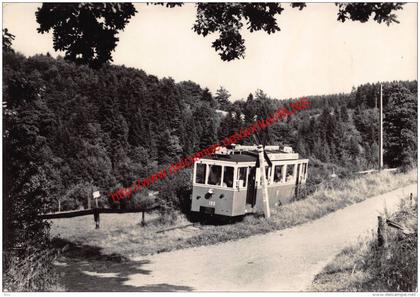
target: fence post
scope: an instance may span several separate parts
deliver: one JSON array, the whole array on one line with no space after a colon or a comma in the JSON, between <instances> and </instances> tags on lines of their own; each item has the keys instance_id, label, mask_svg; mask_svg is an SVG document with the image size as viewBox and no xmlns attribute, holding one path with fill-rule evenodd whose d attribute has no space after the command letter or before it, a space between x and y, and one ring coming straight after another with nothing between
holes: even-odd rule
<instances>
[{"instance_id":1,"label":"fence post","mask_svg":"<svg viewBox=\"0 0 420 297\"><path fill-rule=\"evenodd\" d=\"M382 247L385 248L386 246L386 239L387 241L386 234L385 222L384 220L381 216L378 216L378 247Z\"/></svg>"},{"instance_id":2,"label":"fence post","mask_svg":"<svg viewBox=\"0 0 420 297\"><path fill-rule=\"evenodd\" d=\"M99 229L100 227L100 217L99 208L94 208L93 210L95 225L95 229Z\"/></svg>"},{"instance_id":3,"label":"fence post","mask_svg":"<svg viewBox=\"0 0 420 297\"><path fill-rule=\"evenodd\" d=\"M145 213L146 212L142 211L142 218L141 225L143 228L146 224L145 219Z\"/></svg>"}]
</instances>

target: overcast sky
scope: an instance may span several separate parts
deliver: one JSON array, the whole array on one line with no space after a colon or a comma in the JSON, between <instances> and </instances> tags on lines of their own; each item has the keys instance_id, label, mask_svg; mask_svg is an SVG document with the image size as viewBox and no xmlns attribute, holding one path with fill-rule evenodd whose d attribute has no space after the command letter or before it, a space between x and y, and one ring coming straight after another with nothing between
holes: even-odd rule
<instances>
[{"instance_id":1,"label":"overcast sky","mask_svg":"<svg viewBox=\"0 0 420 297\"><path fill-rule=\"evenodd\" d=\"M351 22L343 23L336 21L337 7L331 3L309 3L307 7L301 11L290 8L289 4L283 4L286 9L277 20L282 31L269 35L263 32L250 33L244 30L243 35L246 41L246 58L229 62L223 62L211 46L215 35L204 38L191 30L195 19L195 4L187 4L177 9L136 3L138 12L119 36L120 40L113 55L114 64L138 68L161 78L170 76L177 81L190 80L210 89L214 94L219 86L223 86L229 90L233 99L246 98L249 93L261 89L274 98L300 97L305 95L326 94L350 91L352 87L368 82L417 79L417 4L413 3L408 4L397 14L400 23L389 26L371 21L367 23ZM3 26L16 36L13 48L27 56L49 52L54 56L58 54L52 49L52 34L38 34L36 28L35 11L40 4L26 3L3 4Z\"/></svg>"}]
</instances>

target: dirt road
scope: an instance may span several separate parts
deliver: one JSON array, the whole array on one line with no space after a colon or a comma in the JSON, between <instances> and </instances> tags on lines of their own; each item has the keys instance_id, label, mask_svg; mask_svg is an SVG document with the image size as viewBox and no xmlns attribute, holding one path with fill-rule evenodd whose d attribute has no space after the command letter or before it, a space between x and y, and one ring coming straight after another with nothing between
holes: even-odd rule
<instances>
[{"instance_id":1,"label":"dirt road","mask_svg":"<svg viewBox=\"0 0 420 297\"><path fill-rule=\"evenodd\" d=\"M95 256L99 254L96 247L83 247L76 253L77 257L65 259L62 263L57 263L59 270L64 276L66 287L72 291L246 291L303 291L310 286L313 278L330 260L346 246L353 243L360 236L368 235L371 230L376 228L378 213L383 212L385 205L390 213L397 207L401 198L417 193L417 183L379 196L370 198L362 202L337 211L315 221L292 228L263 235L258 235L232 242L221 243L217 245L186 249L127 260L119 260L119 255Z\"/></svg>"}]
</instances>

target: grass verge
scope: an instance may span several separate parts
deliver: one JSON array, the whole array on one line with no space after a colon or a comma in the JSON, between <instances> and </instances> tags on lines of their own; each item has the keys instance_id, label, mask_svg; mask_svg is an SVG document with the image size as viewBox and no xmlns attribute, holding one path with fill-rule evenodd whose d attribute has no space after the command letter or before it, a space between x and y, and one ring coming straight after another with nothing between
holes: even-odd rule
<instances>
[{"instance_id":1,"label":"grass verge","mask_svg":"<svg viewBox=\"0 0 420 297\"><path fill-rule=\"evenodd\" d=\"M3 255L6 262L7 268L4 268L3 275L3 291L8 292L34 292L57 291L64 291L63 287L60 283L57 275L52 264L56 257L56 252L54 249L36 250L29 250L21 256L13 255Z\"/></svg>"},{"instance_id":2,"label":"grass verge","mask_svg":"<svg viewBox=\"0 0 420 297\"><path fill-rule=\"evenodd\" d=\"M273 209L271 219L266 219L261 216L247 216L241 221L234 224L224 225L212 225L192 226L161 233L155 233L166 226L154 222L144 228L140 227L140 216L135 214L113 215L101 216L101 229L95 231L91 216L71 219L62 219L53 221L51 234L81 245L86 244L101 247L104 253L116 253L130 257L151 254L190 247L213 244L242 238L257 234L262 234L291 227L317 219L336 210L364 200L369 197L381 194L412 183L417 181L416 169L404 174L395 174L384 172L345 180L337 179L323 183L316 191L305 199ZM179 215L176 225L181 225L189 223L183 215Z\"/></svg>"},{"instance_id":3,"label":"grass verge","mask_svg":"<svg viewBox=\"0 0 420 297\"><path fill-rule=\"evenodd\" d=\"M391 216L390 219L397 222L411 230L412 234L404 235L401 231L388 227L386 232L388 240L388 247L384 250L378 247L376 233L371 237L345 249L313 279L312 291L334 291L367 292L378 291L382 292L386 291L397 292L412 292L416 291L417 283L417 203L411 204L409 200L405 198L402 202L398 211Z\"/></svg>"}]
</instances>

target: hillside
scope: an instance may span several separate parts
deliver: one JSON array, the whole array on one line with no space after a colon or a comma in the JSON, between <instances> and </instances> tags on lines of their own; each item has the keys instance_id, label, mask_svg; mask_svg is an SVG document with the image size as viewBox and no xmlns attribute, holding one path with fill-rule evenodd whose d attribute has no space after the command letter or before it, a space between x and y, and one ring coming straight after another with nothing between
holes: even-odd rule
<instances>
[{"instance_id":1,"label":"hillside","mask_svg":"<svg viewBox=\"0 0 420 297\"><path fill-rule=\"evenodd\" d=\"M273 99L259 89L245 100L233 100L222 87L214 96L206 89L191 81L177 83L171 78L159 79L140 70L119 66L108 65L98 71L44 55L27 58L15 52L4 53L3 97L4 105L4 142L5 178L4 197L24 190L16 186L21 180L21 187L29 183L28 187L41 183L43 187L40 193L44 200L44 210L66 210L87 206L87 199L94 187L106 193L153 173L160 167L197 151L250 124L255 118L264 118L285 101ZM376 107L379 94L379 84L366 84L354 89L351 93L322 96L309 96L311 108L269 128L263 137L270 144L289 144L304 157L310 158L310 184L318 183L334 169L341 177L356 171L375 167L377 163L378 111ZM417 82L392 82L384 84L385 130L385 165L390 166L409 166L416 159L417 103ZM190 171L186 170L175 177L175 181L161 182L150 188L160 192L159 201L171 208L182 208L182 201L178 196L161 189L166 184L174 184L176 192L180 187L187 192ZM147 193L141 192L133 200L118 202L129 207L145 202ZM215 112L218 108L228 112L226 117ZM113 205L111 200L101 203Z\"/></svg>"}]
</instances>

